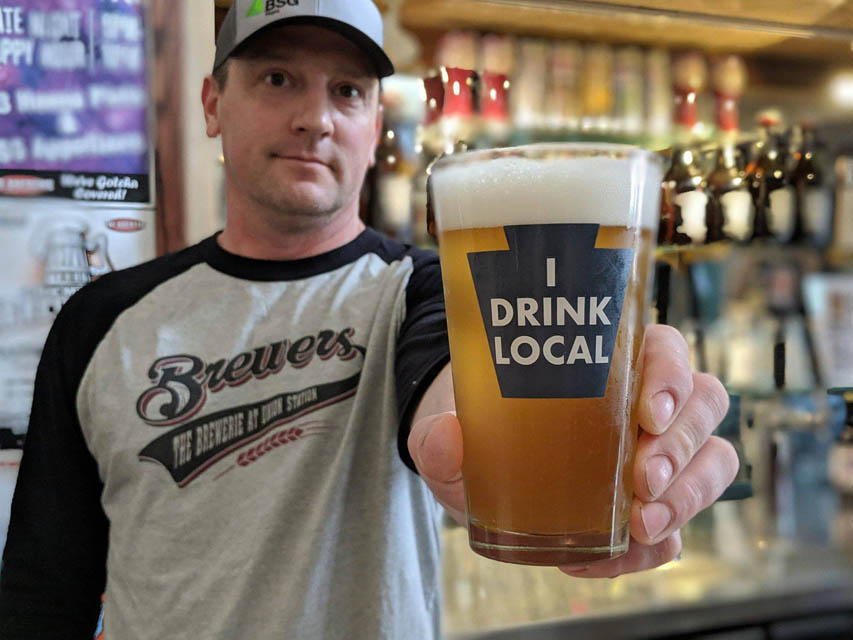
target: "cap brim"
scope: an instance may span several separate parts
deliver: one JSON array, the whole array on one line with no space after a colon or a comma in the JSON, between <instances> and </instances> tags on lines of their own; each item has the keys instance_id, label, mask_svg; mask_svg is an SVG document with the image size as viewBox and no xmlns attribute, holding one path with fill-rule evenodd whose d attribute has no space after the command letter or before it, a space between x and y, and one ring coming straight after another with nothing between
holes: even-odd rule
<instances>
[{"instance_id":1,"label":"cap brim","mask_svg":"<svg viewBox=\"0 0 853 640\"><path fill-rule=\"evenodd\" d=\"M327 17L302 15L282 18L271 23L258 30L237 46L217 59L214 70L223 64L228 57L239 55L240 50L255 36L269 29L286 24L291 25L314 25L323 27L340 34L352 42L362 50L371 62L379 78L384 78L395 73L393 63L381 47L362 31L344 22Z\"/></svg>"}]
</instances>

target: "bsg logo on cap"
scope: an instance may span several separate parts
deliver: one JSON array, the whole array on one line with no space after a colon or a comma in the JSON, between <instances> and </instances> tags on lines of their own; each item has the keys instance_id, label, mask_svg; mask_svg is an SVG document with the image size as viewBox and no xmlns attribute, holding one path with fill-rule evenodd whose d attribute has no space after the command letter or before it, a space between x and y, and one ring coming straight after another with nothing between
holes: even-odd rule
<instances>
[{"instance_id":1,"label":"bsg logo on cap","mask_svg":"<svg viewBox=\"0 0 853 640\"><path fill-rule=\"evenodd\" d=\"M294 7L299 6L299 0L255 0L248 9L246 16L247 18L264 13L268 16L279 9L287 7Z\"/></svg>"}]
</instances>

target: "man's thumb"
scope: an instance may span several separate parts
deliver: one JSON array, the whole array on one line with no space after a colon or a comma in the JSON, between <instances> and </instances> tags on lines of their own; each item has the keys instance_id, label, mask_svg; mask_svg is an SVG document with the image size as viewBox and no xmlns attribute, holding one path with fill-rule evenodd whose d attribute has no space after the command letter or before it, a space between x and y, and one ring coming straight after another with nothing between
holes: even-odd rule
<instances>
[{"instance_id":1,"label":"man's thumb","mask_svg":"<svg viewBox=\"0 0 853 640\"><path fill-rule=\"evenodd\" d=\"M440 502L448 509L463 513L465 509L464 492L462 480L462 456L463 452L461 427L455 413L445 413L424 417L413 425L408 440L409 452L420 474Z\"/></svg>"}]
</instances>

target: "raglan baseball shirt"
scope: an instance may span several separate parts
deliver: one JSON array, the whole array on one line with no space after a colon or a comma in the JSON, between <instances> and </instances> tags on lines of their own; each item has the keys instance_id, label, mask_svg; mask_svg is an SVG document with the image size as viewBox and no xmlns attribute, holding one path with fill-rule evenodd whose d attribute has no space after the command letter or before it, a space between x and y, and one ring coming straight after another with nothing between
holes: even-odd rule
<instances>
[{"instance_id":1,"label":"raglan baseball shirt","mask_svg":"<svg viewBox=\"0 0 853 640\"><path fill-rule=\"evenodd\" d=\"M11 639L91 639L102 591L106 590L104 626L107 639L426 638L439 636L439 507L414 469L406 447L409 421L425 389L449 359L440 273L436 255L397 244L368 229L347 245L323 255L287 262L254 260L225 252L213 237L183 251L99 279L73 296L59 314L44 348L3 564L0 598L0 636Z\"/></svg>"}]
</instances>

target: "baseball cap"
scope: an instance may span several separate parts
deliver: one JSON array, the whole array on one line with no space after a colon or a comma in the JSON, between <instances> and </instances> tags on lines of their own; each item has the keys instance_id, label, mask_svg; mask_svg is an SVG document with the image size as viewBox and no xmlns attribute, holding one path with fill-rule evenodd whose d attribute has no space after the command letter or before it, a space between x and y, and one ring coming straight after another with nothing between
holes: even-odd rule
<instances>
[{"instance_id":1,"label":"baseball cap","mask_svg":"<svg viewBox=\"0 0 853 640\"><path fill-rule=\"evenodd\" d=\"M383 49L383 23L378 9L372 0L233 0L219 31L213 70L218 69L239 46L258 31L272 24L312 24L332 30L347 38L359 47L373 63L380 78L394 74L394 66Z\"/></svg>"}]
</instances>

